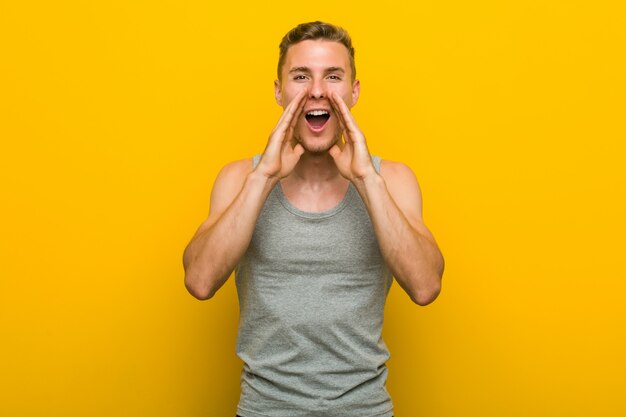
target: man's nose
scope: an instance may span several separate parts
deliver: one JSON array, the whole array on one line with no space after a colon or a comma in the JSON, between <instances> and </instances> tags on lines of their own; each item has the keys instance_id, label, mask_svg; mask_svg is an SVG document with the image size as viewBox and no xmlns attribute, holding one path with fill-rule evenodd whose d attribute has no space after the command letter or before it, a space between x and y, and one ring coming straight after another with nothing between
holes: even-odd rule
<instances>
[{"instance_id":1,"label":"man's nose","mask_svg":"<svg viewBox=\"0 0 626 417\"><path fill-rule=\"evenodd\" d=\"M326 97L327 95L326 88L323 82L323 80L317 79L313 81L310 90L309 94L310 98L315 99L321 99Z\"/></svg>"}]
</instances>

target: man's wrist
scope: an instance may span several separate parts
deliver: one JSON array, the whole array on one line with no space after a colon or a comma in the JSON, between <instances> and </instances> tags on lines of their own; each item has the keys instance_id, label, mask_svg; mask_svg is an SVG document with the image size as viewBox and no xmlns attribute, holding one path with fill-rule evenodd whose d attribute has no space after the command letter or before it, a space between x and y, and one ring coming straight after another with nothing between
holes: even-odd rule
<instances>
[{"instance_id":1,"label":"man's wrist","mask_svg":"<svg viewBox=\"0 0 626 417\"><path fill-rule=\"evenodd\" d=\"M257 186L265 188L272 188L278 183L279 179L276 177L266 175L262 173L255 169L249 173L247 177L247 181L250 185Z\"/></svg>"},{"instance_id":2,"label":"man's wrist","mask_svg":"<svg viewBox=\"0 0 626 417\"><path fill-rule=\"evenodd\" d=\"M385 182L383 178L379 173L374 170L370 173L364 176L353 179L353 184L359 193L364 197L377 190L385 188Z\"/></svg>"}]
</instances>

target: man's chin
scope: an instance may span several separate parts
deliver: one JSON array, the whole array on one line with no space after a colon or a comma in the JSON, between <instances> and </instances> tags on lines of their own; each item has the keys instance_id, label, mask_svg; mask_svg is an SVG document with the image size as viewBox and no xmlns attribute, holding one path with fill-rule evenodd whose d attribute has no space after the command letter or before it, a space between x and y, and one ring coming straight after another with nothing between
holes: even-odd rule
<instances>
[{"instance_id":1,"label":"man's chin","mask_svg":"<svg viewBox=\"0 0 626 417\"><path fill-rule=\"evenodd\" d=\"M306 138L298 141L303 147L305 151L311 154L323 154L328 152L333 146L339 142L339 138L325 140L321 138Z\"/></svg>"},{"instance_id":2,"label":"man's chin","mask_svg":"<svg viewBox=\"0 0 626 417\"><path fill-rule=\"evenodd\" d=\"M327 144L304 144L303 142L303 147L305 151L311 154L318 155L325 154L323 153L328 153L329 149L334 145L334 143L329 145Z\"/></svg>"}]
</instances>

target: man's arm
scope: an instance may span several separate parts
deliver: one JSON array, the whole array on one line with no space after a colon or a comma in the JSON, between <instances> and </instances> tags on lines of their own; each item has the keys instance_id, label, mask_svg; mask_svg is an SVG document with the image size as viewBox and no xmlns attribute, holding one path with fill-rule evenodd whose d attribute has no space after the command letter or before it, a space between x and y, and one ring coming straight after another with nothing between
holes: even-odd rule
<instances>
[{"instance_id":1,"label":"man's arm","mask_svg":"<svg viewBox=\"0 0 626 417\"><path fill-rule=\"evenodd\" d=\"M225 166L216 179L211 195L210 214L206 221L202 223L183 253L183 263L185 270L185 286L192 295L201 300L210 299L226 281L249 245L258 217L269 194L277 182L291 172L304 151L302 145L293 143L293 130L303 108L307 91L303 89L286 107L269 139L261 160L253 171L251 160L236 161Z\"/></svg>"},{"instance_id":2,"label":"man's arm","mask_svg":"<svg viewBox=\"0 0 626 417\"><path fill-rule=\"evenodd\" d=\"M231 163L224 167L218 176L212 189L209 217L200 226L184 252L183 263L185 270L185 286L194 297L204 300L212 297L228 278L249 245L256 221L265 201L275 182L253 171L250 159Z\"/></svg>"},{"instance_id":3,"label":"man's arm","mask_svg":"<svg viewBox=\"0 0 626 417\"><path fill-rule=\"evenodd\" d=\"M353 183L367 207L382 254L394 277L415 303L425 305L430 303L439 295L444 265L444 260L432 235L422 221L421 208L421 193L416 179L411 170L404 165L385 161L382 163L380 176L375 170L368 150L365 138L347 106L337 94L330 92L331 104L341 123L345 143L333 146L329 151L342 175Z\"/></svg>"},{"instance_id":4,"label":"man's arm","mask_svg":"<svg viewBox=\"0 0 626 417\"><path fill-rule=\"evenodd\" d=\"M404 164L384 160L381 165L381 175L374 173L357 181L355 185L367 206L384 259L398 282L415 303L424 306L434 301L440 292L444 265L444 260L433 236L422 220L422 204L420 188L413 172Z\"/></svg>"}]
</instances>

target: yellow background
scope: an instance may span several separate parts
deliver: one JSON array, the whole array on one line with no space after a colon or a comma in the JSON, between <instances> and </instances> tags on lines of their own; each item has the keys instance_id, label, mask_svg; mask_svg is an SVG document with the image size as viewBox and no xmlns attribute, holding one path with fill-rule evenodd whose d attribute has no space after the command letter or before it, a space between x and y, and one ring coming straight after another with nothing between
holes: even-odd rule
<instances>
[{"instance_id":1,"label":"yellow background","mask_svg":"<svg viewBox=\"0 0 626 417\"><path fill-rule=\"evenodd\" d=\"M439 242L446 259L443 291L436 303L421 309L394 284L386 308L385 336L391 352L389 386L399 416L626 416L625 269L626 201L625 138L626 15L622 1L450 1L362 3L337 2L78 1L0 1L1 262L0 267L0 416L234 416L241 362L234 356L238 308L232 280L209 302L195 301L183 288L182 250L207 213L210 187L222 164L260 152L281 111L272 98L278 43L285 32L300 22L320 19L346 26L354 40L362 94L354 113L368 139L371 153L407 163L415 171L423 190L425 220Z\"/></svg>"}]
</instances>

